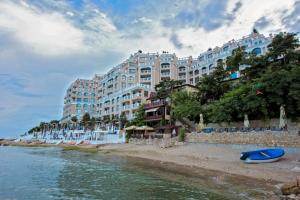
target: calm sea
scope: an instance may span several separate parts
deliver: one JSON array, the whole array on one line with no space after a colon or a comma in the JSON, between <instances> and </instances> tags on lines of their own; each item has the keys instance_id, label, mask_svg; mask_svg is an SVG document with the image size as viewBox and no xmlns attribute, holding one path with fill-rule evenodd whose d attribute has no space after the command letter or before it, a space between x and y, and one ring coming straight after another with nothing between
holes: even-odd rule
<instances>
[{"instance_id":1,"label":"calm sea","mask_svg":"<svg viewBox=\"0 0 300 200\"><path fill-rule=\"evenodd\" d=\"M196 199L205 199L222 200L227 199L223 196L205 189L201 189L178 181L161 176L155 173L148 173L147 170L133 164L126 158L115 157L110 155L86 153L75 151L65 151L59 148L34 148L12 147L0 147L0 199L32 199L36 200L57 199L109 199L122 200L149 199L153 200L166 199L185 199L189 200Z\"/></svg>"}]
</instances>

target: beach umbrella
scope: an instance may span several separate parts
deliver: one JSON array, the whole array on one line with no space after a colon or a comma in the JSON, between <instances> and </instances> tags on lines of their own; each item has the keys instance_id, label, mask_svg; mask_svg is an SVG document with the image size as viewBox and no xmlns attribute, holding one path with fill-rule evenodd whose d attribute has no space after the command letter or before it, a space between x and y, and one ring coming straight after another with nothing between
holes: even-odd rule
<instances>
[{"instance_id":1,"label":"beach umbrella","mask_svg":"<svg viewBox=\"0 0 300 200\"><path fill-rule=\"evenodd\" d=\"M279 124L279 128L286 128L287 123L285 110L283 106L281 104L280 109L280 117Z\"/></svg>"},{"instance_id":2,"label":"beach umbrella","mask_svg":"<svg viewBox=\"0 0 300 200\"><path fill-rule=\"evenodd\" d=\"M135 130L139 127L132 125L134 126L130 126L126 128L124 129L126 130Z\"/></svg>"},{"instance_id":3,"label":"beach umbrella","mask_svg":"<svg viewBox=\"0 0 300 200\"><path fill-rule=\"evenodd\" d=\"M136 130L140 130L151 131L155 129L149 126L143 125L145 126L137 127Z\"/></svg>"},{"instance_id":4,"label":"beach umbrella","mask_svg":"<svg viewBox=\"0 0 300 200\"><path fill-rule=\"evenodd\" d=\"M246 113L244 116L244 126L245 128L249 128L250 127L250 123L248 119L248 115Z\"/></svg>"}]
</instances>

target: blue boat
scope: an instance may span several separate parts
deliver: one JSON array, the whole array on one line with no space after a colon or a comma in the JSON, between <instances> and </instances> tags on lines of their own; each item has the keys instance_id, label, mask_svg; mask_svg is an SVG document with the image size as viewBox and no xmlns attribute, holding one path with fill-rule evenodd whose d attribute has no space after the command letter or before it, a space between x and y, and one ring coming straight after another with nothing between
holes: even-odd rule
<instances>
[{"instance_id":1,"label":"blue boat","mask_svg":"<svg viewBox=\"0 0 300 200\"><path fill-rule=\"evenodd\" d=\"M250 151L246 152L242 152L241 155L240 159L242 160L246 163L263 163L274 162L278 160L282 157L283 157L285 153L283 149L262 149L264 150Z\"/></svg>"}]
</instances>

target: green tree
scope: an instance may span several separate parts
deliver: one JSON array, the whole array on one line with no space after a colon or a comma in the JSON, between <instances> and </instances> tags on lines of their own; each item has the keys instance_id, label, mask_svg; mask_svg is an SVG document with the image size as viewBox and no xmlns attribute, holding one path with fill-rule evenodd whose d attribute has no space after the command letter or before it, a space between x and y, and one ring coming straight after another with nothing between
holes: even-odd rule
<instances>
[{"instance_id":1,"label":"green tree","mask_svg":"<svg viewBox=\"0 0 300 200\"><path fill-rule=\"evenodd\" d=\"M200 103L203 104L211 102L216 100L220 98L224 93L230 89L230 83L225 80L229 78L229 73L224 69L224 65L223 62L218 62L218 64L216 68L212 73L201 78L199 83L197 84L198 92L197 96Z\"/></svg>"},{"instance_id":2,"label":"green tree","mask_svg":"<svg viewBox=\"0 0 300 200\"><path fill-rule=\"evenodd\" d=\"M137 110L134 115L134 118L131 123L132 125L141 126L146 125L145 120L145 113L144 104L141 104Z\"/></svg>"},{"instance_id":3,"label":"green tree","mask_svg":"<svg viewBox=\"0 0 300 200\"><path fill-rule=\"evenodd\" d=\"M164 80L159 83L156 85L155 86L155 90L157 94L158 98L163 99L170 97L171 93L174 89L174 88L182 85L182 82L177 80L172 80L172 79L170 80Z\"/></svg>"},{"instance_id":4,"label":"green tree","mask_svg":"<svg viewBox=\"0 0 300 200\"><path fill-rule=\"evenodd\" d=\"M76 116L72 116L71 121L75 123L78 121L77 117Z\"/></svg>"},{"instance_id":5,"label":"green tree","mask_svg":"<svg viewBox=\"0 0 300 200\"><path fill-rule=\"evenodd\" d=\"M235 72L239 70L240 65L247 64L246 57L247 53L245 52L245 48L244 46L240 46L232 51L232 55L228 56L226 60L226 69L231 72Z\"/></svg>"},{"instance_id":6,"label":"green tree","mask_svg":"<svg viewBox=\"0 0 300 200\"><path fill-rule=\"evenodd\" d=\"M124 112L122 112L119 118L120 122L120 128L123 129L128 122L127 118Z\"/></svg>"},{"instance_id":7,"label":"green tree","mask_svg":"<svg viewBox=\"0 0 300 200\"><path fill-rule=\"evenodd\" d=\"M89 124L91 119L89 113L85 113L82 118L81 122L83 125L85 129L89 128Z\"/></svg>"},{"instance_id":8,"label":"green tree","mask_svg":"<svg viewBox=\"0 0 300 200\"><path fill-rule=\"evenodd\" d=\"M201 112L201 105L199 101L198 103L196 96L192 93L187 92L187 91L182 90L172 94L171 98L172 100L172 106L171 104L172 110L172 116L176 117L174 118L176 119L180 118L187 117L191 119L195 119Z\"/></svg>"}]
</instances>

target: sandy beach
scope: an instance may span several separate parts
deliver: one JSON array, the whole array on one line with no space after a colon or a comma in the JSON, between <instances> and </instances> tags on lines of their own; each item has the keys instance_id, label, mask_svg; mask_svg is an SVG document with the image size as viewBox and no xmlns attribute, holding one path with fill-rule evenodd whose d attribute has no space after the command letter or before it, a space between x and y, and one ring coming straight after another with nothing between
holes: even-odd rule
<instances>
[{"instance_id":1,"label":"sandy beach","mask_svg":"<svg viewBox=\"0 0 300 200\"><path fill-rule=\"evenodd\" d=\"M200 143L186 143L182 145L178 145L168 148L161 148L155 145L122 144L90 145L73 145L63 144L57 145L34 143L28 143L22 142L17 143L10 141L0 141L1 144L34 147L52 147L52 146L65 148L67 150L78 150L92 152L99 152L109 153L120 156L124 156L151 160L155 161L172 163L177 165L181 165L217 171L229 174L249 177L266 181L270 181L280 183L287 182L293 180L298 176L300 176L300 154L295 153L287 153L280 161L272 163L256 164L245 164L239 159L241 150L243 152L243 147L241 144L240 149L234 148L230 145L224 145Z\"/></svg>"},{"instance_id":2,"label":"sandy beach","mask_svg":"<svg viewBox=\"0 0 300 200\"><path fill-rule=\"evenodd\" d=\"M131 157L149 159L162 162L167 162L186 166L218 171L224 173L249 177L266 181L279 183L286 182L293 180L296 176L300 176L300 155L292 154L287 153L279 162L260 164L245 164L239 160L241 150L232 148L229 146L220 146L211 144L197 143L190 143L184 145L163 149L153 145L117 144L119 145L107 145L99 147L100 150L107 151L117 155L127 156Z\"/></svg>"},{"instance_id":3,"label":"sandy beach","mask_svg":"<svg viewBox=\"0 0 300 200\"><path fill-rule=\"evenodd\" d=\"M186 143L182 145L178 145L168 148L161 148L155 145L123 144L89 145L74 145L62 144L58 145L40 144L32 144L7 142L7 144L19 146L40 147L60 147L66 150L76 150L94 153L101 153L110 154L114 156L124 156L132 160L138 164L150 168L157 168L173 174L181 174L185 176L193 177L206 180L209 176L216 183L239 186L241 190L253 190L253 187L259 187L262 191L271 193L269 198L273 199L275 192L278 196L280 193L280 188L282 184L296 179L296 177L300 177L300 158L299 149L295 148L296 152L287 152L285 156L280 161L272 163L256 164L246 164L239 160L241 150L243 152L243 144L239 148L235 148L231 145L226 145L199 143Z\"/></svg>"}]
</instances>

